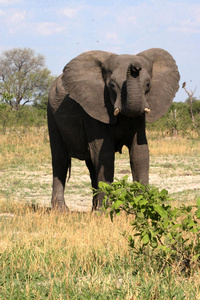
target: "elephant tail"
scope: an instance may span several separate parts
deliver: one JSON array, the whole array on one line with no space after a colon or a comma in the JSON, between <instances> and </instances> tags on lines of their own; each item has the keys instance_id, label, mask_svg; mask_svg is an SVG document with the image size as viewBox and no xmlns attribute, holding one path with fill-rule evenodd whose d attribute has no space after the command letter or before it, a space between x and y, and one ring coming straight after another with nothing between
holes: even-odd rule
<instances>
[{"instance_id":1,"label":"elephant tail","mask_svg":"<svg viewBox=\"0 0 200 300\"><path fill-rule=\"evenodd\" d=\"M71 176L71 158L70 156L68 160L68 164L67 173L68 173L67 178L67 182L68 182Z\"/></svg>"}]
</instances>

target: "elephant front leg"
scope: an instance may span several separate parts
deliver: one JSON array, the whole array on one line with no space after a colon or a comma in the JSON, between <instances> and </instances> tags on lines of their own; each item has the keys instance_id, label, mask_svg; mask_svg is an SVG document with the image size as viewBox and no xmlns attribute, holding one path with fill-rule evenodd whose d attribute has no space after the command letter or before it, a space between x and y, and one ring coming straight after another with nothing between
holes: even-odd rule
<instances>
[{"instance_id":1,"label":"elephant front leg","mask_svg":"<svg viewBox=\"0 0 200 300\"><path fill-rule=\"evenodd\" d=\"M113 182L114 172L114 158L115 156L114 141L111 130L109 125L98 121L90 117L88 114L84 113L83 118L84 116L84 125L87 130L86 130L88 145L89 146L90 158L85 162L89 170L91 179L92 186L94 189L98 189L98 185L100 181L105 182L109 184ZM104 193L99 193L93 196L93 203L92 210L96 210L101 207L102 207L103 203Z\"/></svg>"},{"instance_id":2,"label":"elephant front leg","mask_svg":"<svg viewBox=\"0 0 200 300\"><path fill-rule=\"evenodd\" d=\"M90 174L92 187L96 190L98 187L99 182L101 181L105 182L109 184L113 181L114 173L114 149L112 145L111 141L99 140L95 140L97 141L94 141L90 144L91 160L86 161L86 164L89 170ZM92 211L97 210L102 207L103 203L103 199L105 195L104 193L97 193L99 194L94 193Z\"/></svg>"},{"instance_id":3,"label":"elephant front leg","mask_svg":"<svg viewBox=\"0 0 200 300\"><path fill-rule=\"evenodd\" d=\"M51 203L52 205L52 209L54 209L58 210L62 212L65 211L69 211L69 209L65 203L64 196L64 180L63 180L58 176L53 176L53 187Z\"/></svg>"},{"instance_id":4,"label":"elephant front leg","mask_svg":"<svg viewBox=\"0 0 200 300\"><path fill-rule=\"evenodd\" d=\"M139 119L136 124L136 131L133 138L131 145L129 149L130 160L130 164L132 173L133 181L141 182L143 184L148 184L149 182L149 151L145 130L145 123L143 119Z\"/></svg>"}]
</instances>

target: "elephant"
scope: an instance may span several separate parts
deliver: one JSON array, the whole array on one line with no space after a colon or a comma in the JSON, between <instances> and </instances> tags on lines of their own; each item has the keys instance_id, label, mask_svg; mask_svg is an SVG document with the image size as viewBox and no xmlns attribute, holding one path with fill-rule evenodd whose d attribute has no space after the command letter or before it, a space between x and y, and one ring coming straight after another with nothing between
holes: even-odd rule
<instances>
[{"instance_id":1,"label":"elephant","mask_svg":"<svg viewBox=\"0 0 200 300\"><path fill-rule=\"evenodd\" d=\"M171 54L161 48L152 48L134 55L126 54L119 55L112 53L98 50L85 52L71 60L64 68L62 73L54 82L50 88L47 111L53 174L52 203L52 209L69 210L64 199L65 180L70 178L71 164L71 158L84 160L89 171L92 189L98 189L99 180L109 184L113 182L114 170L115 152L121 153L123 145L128 148L133 181L137 181L147 185L149 181L149 152L146 134L146 122L154 122L166 113L171 104L179 87L180 77L176 63ZM104 193L93 193L92 210L97 210L102 206Z\"/></svg>"}]
</instances>

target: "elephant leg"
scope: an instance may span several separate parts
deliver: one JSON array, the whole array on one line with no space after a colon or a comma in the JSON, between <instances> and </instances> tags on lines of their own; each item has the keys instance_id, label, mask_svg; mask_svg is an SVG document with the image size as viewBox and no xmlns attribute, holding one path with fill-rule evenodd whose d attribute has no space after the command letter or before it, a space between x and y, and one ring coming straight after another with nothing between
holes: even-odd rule
<instances>
[{"instance_id":1,"label":"elephant leg","mask_svg":"<svg viewBox=\"0 0 200 300\"><path fill-rule=\"evenodd\" d=\"M104 140L100 140L96 141L96 140L91 143L90 142L91 156L91 160L86 161L86 164L89 170L90 174L92 187L95 189L98 189L98 183L101 181L105 182L109 184L113 181L114 173L114 150L112 149L110 141L109 141L108 145ZM93 203L92 210L96 210L102 207L103 203L104 193L99 193L93 196Z\"/></svg>"},{"instance_id":2,"label":"elephant leg","mask_svg":"<svg viewBox=\"0 0 200 300\"><path fill-rule=\"evenodd\" d=\"M48 122L50 142L52 158L53 178L53 186L51 204L52 202L52 208L55 209L62 211L68 210L68 208L65 203L64 196L64 192L66 177L68 169L70 169L71 162L69 158L68 157L66 149L60 133L55 121L52 113L49 107L48 109Z\"/></svg>"},{"instance_id":3,"label":"elephant leg","mask_svg":"<svg viewBox=\"0 0 200 300\"><path fill-rule=\"evenodd\" d=\"M98 203L97 194L96 196L95 190L99 189L98 188L97 176L95 167L94 166L91 159L87 160L86 161L86 165L89 171L91 180L91 185L94 190L93 191L93 201L92 210L95 210L96 206L97 208Z\"/></svg>"},{"instance_id":4,"label":"elephant leg","mask_svg":"<svg viewBox=\"0 0 200 300\"><path fill-rule=\"evenodd\" d=\"M112 137L112 134L109 129L109 126L94 119L85 114L84 119L85 128L87 128L86 132L89 146L90 155L90 159L86 163L88 167L90 174L92 186L97 189L99 181L105 182L109 184L113 181L114 173L114 159L115 155L114 144ZM102 206L103 203L104 193L99 193L93 197L93 206L92 210L95 210Z\"/></svg>"},{"instance_id":5,"label":"elephant leg","mask_svg":"<svg viewBox=\"0 0 200 300\"><path fill-rule=\"evenodd\" d=\"M141 182L143 184L148 184L149 182L149 150L147 141L146 137L145 126L145 119L143 118L138 118L135 122L134 129L135 127L135 133L133 137L132 142L129 148L130 162L131 169L133 178L133 181Z\"/></svg>"}]
</instances>

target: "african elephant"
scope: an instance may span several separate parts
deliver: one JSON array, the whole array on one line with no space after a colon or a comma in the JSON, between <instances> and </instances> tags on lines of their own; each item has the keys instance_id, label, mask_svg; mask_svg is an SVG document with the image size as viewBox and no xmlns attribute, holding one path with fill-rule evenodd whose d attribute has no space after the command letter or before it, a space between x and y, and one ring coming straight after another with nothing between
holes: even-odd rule
<instances>
[{"instance_id":1,"label":"african elephant","mask_svg":"<svg viewBox=\"0 0 200 300\"><path fill-rule=\"evenodd\" d=\"M173 58L167 51L157 48L153 48L134 55L122 55L101 51L91 51L83 53L70 61L64 68L62 74L58 77L50 88L48 106L48 124L52 157L53 177L52 208L57 208L61 211L67 209L64 198L64 191L67 173L70 175L72 157L85 161L90 174L92 188L97 189L99 180L109 183L113 182L115 152L121 152L123 145L128 147L133 180L147 184L149 179L149 153L145 130L145 119L150 122L157 120L168 110L179 87L178 83L180 78L177 66ZM103 194L93 195L93 210L102 206Z\"/></svg>"}]
</instances>

